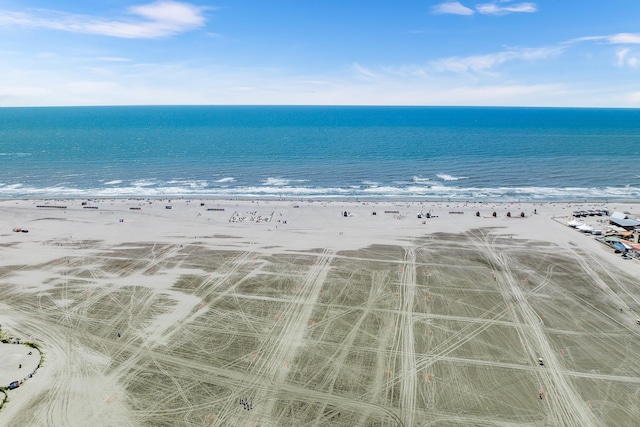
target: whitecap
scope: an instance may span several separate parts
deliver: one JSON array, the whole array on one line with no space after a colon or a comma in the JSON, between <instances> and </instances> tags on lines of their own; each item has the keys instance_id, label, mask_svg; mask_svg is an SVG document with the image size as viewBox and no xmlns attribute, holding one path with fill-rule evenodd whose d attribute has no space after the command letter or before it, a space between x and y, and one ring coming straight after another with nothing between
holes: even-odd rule
<instances>
[{"instance_id":1,"label":"whitecap","mask_svg":"<svg viewBox=\"0 0 640 427\"><path fill-rule=\"evenodd\" d=\"M11 184L4 184L4 182L0 188L3 190L7 191L19 189L23 187L23 184L19 183Z\"/></svg>"},{"instance_id":2,"label":"whitecap","mask_svg":"<svg viewBox=\"0 0 640 427\"><path fill-rule=\"evenodd\" d=\"M437 174L436 176L443 181L455 181L459 180L468 179L468 177L457 177L447 174Z\"/></svg>"},{"instance_id":3,"label":"whitecap","mask_svg":"<svg viewBox=\"0 0 640 427\"><path fill-rule=\"evenodd\" d=\"M265 180L262 181L263 185L268 186L284 186L289 184L291 180L279 178L270 177Z\"/></svg>"},{"instance_id":4,"label":"whitecap","mask_svg":"<svg viewBox=\"0 0 640 427\"><path fill-rule=\"evenodd\" d=\"M167 181L164 185L172 185L185 186L191 188L205 188L208 186L208 182L204 180L176 180Z\"/></svg>"},{"instance_id":5,"label":"whitecap","mask_svg":"<svg viewBox=\"0 0 640 427\"><path fill-rule=\"evenodd\" d=\"M157 182L153 180L149 180L141 179L131 182L131 184L135 187L146 187L153 186L157 184Z\"/></svg>"},{"instance_id":6,"label":"whitecap","mask_svg":"<svg viewBox=\"0 0 640 427\"><path fill-rule=\"evenodd\" d=\"M224 177L226 178L222 178L215 181L213 182L220 183L230 183L235 182L235 178L231 177Z\"/></svg>"},{"instance_id":7,"label":"whitecap","mask_svg":"<svg viewBox=\"0 0 640 427\"><path fill-rule=\"evenodd\" d=\"M194 196L209 197L253 197L260 198L287 197L340 199L344 198L363 197L374 199L438 199L511 201L515 200L530 201L540 201L590 199L636 200L640 192L640 186L592 187L463 187L440 184L428 186L417 184L404 186L394 185L383 185L376 187L353 186L337 187L330 187L295 185L286 186L280 185L260 185L237 187L226 186L218 187L207 187L204 181L185 181L178 183L160 183L149 186L132 185L124 186L78 188L61 185L46 187L36 187L15 183L0 184L0 197L155 197Z\"/></svg>"},{"instance_id":8,"label":"whitecap","mask_svg":"<svg viewBox=\"0 0 640 427\"><path fill-rule=\"evenodd\" d=\"M413 183L422 184L429 182L431 180L428 178L426 178L415 176L411 179Z\"/></svg>"}]
</instances>

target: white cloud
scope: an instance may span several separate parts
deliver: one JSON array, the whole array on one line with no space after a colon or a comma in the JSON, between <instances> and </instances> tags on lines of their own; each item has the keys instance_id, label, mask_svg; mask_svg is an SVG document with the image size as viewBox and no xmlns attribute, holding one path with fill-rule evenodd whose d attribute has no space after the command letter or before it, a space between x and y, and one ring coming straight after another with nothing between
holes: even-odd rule
<instances>
[{"instance_id":1,"label":"white cloud","mask_svg":"<svg viewBox=\"0 0 640 427\"><path fill-rule=\"evenodd\" d=\"M27 12L0 11L0 26L16 25L86 34L92 34L123 38L141 38L145 39L162 38L197 29L203 27L205 23L204 8L188 3L177 2L172 0L160 0L155 2L131 7L127 11L131 18L113 19L91 16L72 14L62 12L38 9Z\"/></svg>"},{"instance_id":2,"label":"white cloud","mask_svg":"<svg viewBox=\"0 0 640 427\"><path fill-rule=\"evenodd\" d=\"M477 4L476 9L479 13L487 15L503 15L513 13L532 13L537 11L537 7L535 3L527 2L521 3L501 5L495 3L491 3Z\"/></svg>"},{"instance_id":3,"label":"white cloud","mask_svg":"<svg viewBox=\"0 0 640 427\"><path fill-rule=\"evenodd\" d=\"M330 84L330 82L326 80L300 80L297 82L301 84L316 85L324 86Z\"/></svg>"},{"instance_id":4,"label":"white cloud","mask_svg":"<svg viewBox=\"0 0 640 427\"><path fill-rule=\"evenodd\" d=\"M497 105L562 106L638 106L640 94L635 95L635 105L629 98L629 85L624 85L618 89L605 85L590 84L579 87L559 83L501 79L460 79L455 76L433 74L426 78L398 73L385 75L383 71L362 69L381 78L367 81L344 75L290 75L279 70L259 69L229 69L218 67L209 68L190 64L153 64L137 67L124 65L110 75L82 72L77 68L66 70L46 70L7 74L0 88L0 100L7 106L64 105L148 105L167 104L208 105L212 104L235 105L262 104L303 105ZM327 84L314 84L321 77Z\"/></svg>"},{"instance_id":5,"label":"white cloud","mask_svg":"<svg viewBox=\"0 0 640 427\"><path fill-rule=\"evenodd\" d=\"M616 52L617 60L617 64L620 68L621 67L625 66L625 58L629 52L629 51L628 47L627 49L621 49Z\"/></svg>"},{"instance_id":6,"label":"white cloud","mask_svg":"<svg viewBox=\"0 0 640 427\"><path fill-rule=\"evenodd\" d=\"M537 11L537 7L535 3L529 2L510 4L510 0L498 0L497 2L487 3L482 3L475 6L475 8L478 13L486 15L504 15L514 13L532 13ZM456 1L448 1L443 3L440 3L432 7L432 13L436 14L473 15L475 12L474 10Z\"/></svg>"},{"instance_id":7,"label":"white cloud","mask_svg":"<svg viewBox=\"0 0 640 427\"><path fill-rule=\"evenodd\" d=\"M610 44L640 44L640 33L617 33L617 34L601 36L589 36L581 37L569 40L567 43L572 43L590 41L601 41Z\"/></svg>"},{"instance_id":8,"label":"white cloud","mask_svg":"<svg viewBox=\"0 0 640 427\"><path fill-rule=\"evenodd\" d=\"M131 60L127 58L119 57L100 57L96 58L98 61L111 62L130 62Z\"/></svg>"},{"instance_id":9,"label":"white cloud","mask_svg":"<svg viewBox=\"0 0 640 427\"><path fill-rule=\"evenodd\" d=\"M607 37L607 41L612 44L640 44L640 33L621 33L613 35Z\"/></svg>"},{"instance_id":10,"label":"white cloud","mask_svg":"<svg viewBox=\"0 0 640 427\"><path fill-rule=\"evenodd\" d=\"M519 60L530 61L544 59L557 55L563 51L563 47L544 47L542 48L534 48L514 49L483 55L476 55L464 57L451 57L439 59L431 62L430 65L434 71L443 72L487 72L499 66L508 61Z\"/></svg>"},{"instance_id":11,"label":"white cloud","mask_svg":"<svg viewBox=\"0 0 640 427\"><path fill-rule=\"evenodd\" d=\"M438 4L432 7L432 14L443 14L466 15L473 15L474 11L471 9L464 6L458 2L453 2L451 1Z\"/></svg>"},{"instance_id":12,"label":"white cloud","mask_svg":"<svg viewBox=\"0 0 640 427\"><path fill-rule=\"evenodd\" d=\"M353 63L352 68L357 74L360 78L371 79L376 79L380 77L380 75L364 67L357 63Z\"/></svg>"},{"instance_id":13,"label":"white cloud","mask_svg":"<svg viewBox=\"0 0 640 427\"><path fill-rule=\"evenodd\" d=\"M620 67L637 68L640 64L640 58L630 52L632 51L628 48L624 48L620 49L616 52L617 62L617 66Z\"/></svg>"}]
</instances>

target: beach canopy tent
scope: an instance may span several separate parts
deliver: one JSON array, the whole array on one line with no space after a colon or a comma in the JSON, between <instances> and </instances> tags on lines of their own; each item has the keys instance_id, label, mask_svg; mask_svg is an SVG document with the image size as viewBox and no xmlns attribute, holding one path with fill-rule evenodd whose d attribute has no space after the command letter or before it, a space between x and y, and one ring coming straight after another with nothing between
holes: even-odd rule
<instances>
[{"instance_id":1,"label":"beach canopy tent","mask_svg":"<svg viewBox=\"0 0 640 427\"><path fill-rule=\"evenodd\" d=\"M623 243L619 242L615 242L613 245L614 248L622 252L626 252L627 250L627 248Z\"/></svg>"},{"instance_id":2,"label":"beach canopy tent","mask_svg":"<svg viewBox=\"0 0 640 427\"><path fill-rule=\"evenodd\" d=\"M584 224L584 223L574 218L570 221L567 222L567 226L569 226L575 228Z\"/></svg>"},{"instance_id":3,"label":"beach canopy tent","mask_svg":"<svg viewBox=\"0 0 640 427\"><path fill-rule=\"evenodd\" d=\"M616 236L605 236L604 239L605 241L610 242L618 242L622 239L620 237Z\"/></svg>"},{"instance_id":4,"label":"beach canopy tent","mask_svg":"<svg viewBox=\"0 0 640 427\"><path fill-rule=\"evenodd\" d=\"M575 228L582 232L591 232L595 229L587 224L583 224Z\"/></svg>"}]
</instances>

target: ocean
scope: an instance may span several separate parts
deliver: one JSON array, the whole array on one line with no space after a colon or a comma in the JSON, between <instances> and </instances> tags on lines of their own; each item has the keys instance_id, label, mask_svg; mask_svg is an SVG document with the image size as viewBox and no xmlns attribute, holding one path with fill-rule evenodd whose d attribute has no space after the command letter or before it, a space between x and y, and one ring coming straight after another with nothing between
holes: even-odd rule
<instances>
[{"instance_id":1,"label":"ocean","mask_svg":"<svg viewBox=\"0 0 640 427\"><path fill-rule=\"evenodd\" d=\"M640 109L412 107L238 106L141 106L133 107L80 107L0 108L0 198L117 197L167 197L380 200L556 201L637 200L640 194Z\"/></svg>"}]
</instances>

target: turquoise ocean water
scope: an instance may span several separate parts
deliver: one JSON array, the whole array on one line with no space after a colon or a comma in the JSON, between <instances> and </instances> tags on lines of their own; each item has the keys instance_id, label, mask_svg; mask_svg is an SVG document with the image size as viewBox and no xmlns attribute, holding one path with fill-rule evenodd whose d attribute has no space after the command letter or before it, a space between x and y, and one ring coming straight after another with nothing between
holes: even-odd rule
<instances>
[{"instance_id":1,"label":"turquoise ocean water","mask_svg":"<svg viewBox=\"0 0 640 427\"><path fill-rule=\"evenodd\" d=\"M0 108L0 198L47 197L192 197L325 199L367 199L513 201L637 200L640 194L640 110L607 109L483 108L449 107L343 107L159 106L135 107Z\"/></svg>"}]
</instances>

